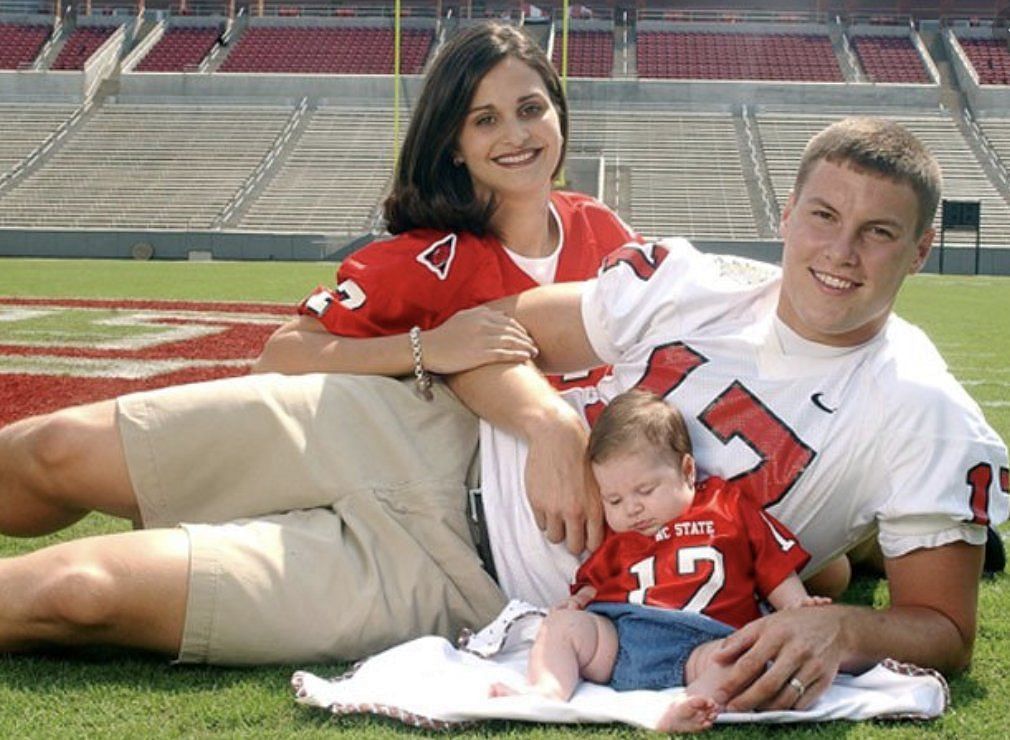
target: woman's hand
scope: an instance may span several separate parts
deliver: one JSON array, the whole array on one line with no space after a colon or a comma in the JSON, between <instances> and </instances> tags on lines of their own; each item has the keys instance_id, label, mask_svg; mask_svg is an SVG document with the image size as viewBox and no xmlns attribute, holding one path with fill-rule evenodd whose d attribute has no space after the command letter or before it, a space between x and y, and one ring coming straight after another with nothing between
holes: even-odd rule
<instances>
[{"instance_id":1,"label":"woman's hand","mask_svg":"<svg viewBox=\"0 0 1010 740\"><path fill-rule=\"evenodd\" d=\"M482 305L458 312L438 327L422 333L423 360L425 368L432 372L443 374L460 372L490 363L511 362L522 363L537 356L537 348L526 330L514 319L502 312Z\"/></svg>"}]
</instances>

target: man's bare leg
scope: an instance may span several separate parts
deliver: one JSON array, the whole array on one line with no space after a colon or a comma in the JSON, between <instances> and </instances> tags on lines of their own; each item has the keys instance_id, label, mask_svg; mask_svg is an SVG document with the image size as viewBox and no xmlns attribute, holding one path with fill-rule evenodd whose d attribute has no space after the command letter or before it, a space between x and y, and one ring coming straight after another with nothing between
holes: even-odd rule
<instances>
[{"instance_id":1,"label":"man's bare leg","mask_svg":"<svg viewBox=\"0 0 1010 740\"><path fill-rule=\"evenodd\" d=\"M183 631L188 591L189 553L188 535L181 529L157 529L92 537L49 547L26 555L0 560L0 652L22 652L45 645L114 645L149 650L173 656L178 654Z\"/></svg>"},{"instance_id":2,"label":"man's bare leg","mask_svg":"<svg viewBox=\"0 0 1010 740\"><path fill-rule=\"evenodd\" d=\"M15 536L36 536L63 529L94 509L139 523L140 515L127 468L116 418L115 401L104 401L22 420L0 429L0 533Z\"/></svg>"}]
</instances>

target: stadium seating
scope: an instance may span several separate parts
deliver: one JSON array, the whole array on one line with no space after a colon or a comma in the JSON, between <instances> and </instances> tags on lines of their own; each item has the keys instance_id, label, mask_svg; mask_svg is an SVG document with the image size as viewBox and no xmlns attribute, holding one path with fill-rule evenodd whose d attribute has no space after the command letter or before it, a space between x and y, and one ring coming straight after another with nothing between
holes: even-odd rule
<instances>
[{"instance_id":1,"label":"stadium seating","mask_svg":"<svg viewBox=\"0 0 1010 740\"><path fill-rule=\"evenodd\" d=\"M0 181L0 226L18 228L228 230L268 233L356 235L371 228L390 179L394 149L391 102L367 99L386 82L307 78L278 86L274 77L238 79L213 72L181 78L123 75L119 90L109 85L88 110L66 101L58 105L20 98L0 99L0 176L13 170L77 112L82 114L44 157L19 168L17 177ZM835 118L870 104L879 91L867 85L769 85L739 112L753 85L643 84L640 98L634 82L580 80L570 91L575 101L568 146L580 187L591 165L602 164L604 196L634 227L649 236L683 235L702 240L767 239L776 206L761 201L755 184L768 182L781 209L801 150L810 135ZM811 24L765 23L733 28L724 22L684 22L665 28L662 21L645 25L628 47L637 49L639 76L693 80L772 80L783 83L828 80L838 83L860 63L872 82L931 84L928 68L909 32L850 27L853 54L840 59L830 37ZM386 19L364 19L359 8L354 20L320 17L258 19L239 24L219 68L224 72L371 75L391 72L393 33ZM945 171L945 196L983 200L983 239L1001 243L1010 231L1010 209L949 113L938 106L926 111L933 89L895 88L892 112L937 150ZM220 37L220 21L170 19L163 35L134 70L178 72L195 69ZM571 29L568 72L573 77L610 77L620 45L601 23ZM80 67L116 27L83 27L51 53L61 54L55 68ZM403 72L421 72L435 39L435 20L428 28L404 30ZM1010 163L1010 113L980 121L1004 163ZM963 39L964 48L986 47L994 68L1007 47ZM725 100L706 99L715 86L734 93ZM405 107L416 101L412 80L405 87ZM560 65L560 39L555 35L552 60ZM410 115L403 109L401 132ZM544 22L535 30L552 32Z\"/></svg>"},{"instance_id":2,"label":"stadium seating","mask_svg":"<svg viewBox=\"0 0 1010 740\"><path fill-rule=\"evenodd\" d=\"M51 66L53 70L81 70L89 58L115 31L117 27L110 25L108 26L89 26L77 27L66 40L59 54Z\"/></svg>"},{"instance_id":3,"label":"stadium seating","mask_svg":"<svg viewBox=\"0 0 1010 740\"><path fill-rule=\"evenodd\" d=\"M614 58L613 35L607 31L587 30L571 31L568 38L568 77L589 77L602 78L611 76ZM555 69L561 70L562 42L560 34L555 37L552 59Z\"/></svg>"},{"instance_id":4,"label":"stadium seating","mask_svg":"<svg viewBox=\"0 0 1010 740\"><path fill-rule=\"evenodd\" d=\"M1001 40L985 38L959 38L958 41L976 72L981 85L1010 85L1010 52L1005 41Z\"/></svg>"},{"instance_id":5,"label":"stadium seating","mask_svg":"<svg viewBox=\"0 0 1010 740\"><path fill-rule=\"evenodd\" d=\"M243 230L351 234L369 231L372 216L391 177L394 146L391 135L393 114L391 109L365 109L322 107L312 113L303 133L265 189L254 201L236 226Z\"/></svg>"},{"instance_id":6,"label":"stadium seating","mask_svg":"<svg viewBox=\"0 0 1010 740\"><path fill-rule=\"evenodd\" d=\"M979 128L986 140L1001 162L1004 168L1010 171L1010 116L1004 115L990 115L976 119Z\"/></svg>"},{"instance_id":7,"label":"stadium seating","mask_svg":"<svg viewBox=\"0 0 1010 740\"><path fill-rule=\"evenodd\" d=\"M56 104L1 104L0 109L0 131L4 132L0 138L0 175L9 172L35 150L73 114L76 106Z\"/></svg>"},{"instance_id":8,"label":"stadium seating","mask_svg":"<svg viewBox=\"0 0 1010 740\"><path fill-rule=\"evenodd\" d=\"M1010 233L1010 208L1001 195L989 181L955 122L948 114L937 111L914 114L903 114L892 116L919 137L936 156L943 171L943 194L945 198L979 200L982 204L982 243L1002 247L1006 242L1006 234ZM842 115L788 111L761 113L757 119L767 165L780 209L784 205L793 185L793 179L805 144L812 135ZM939 212L933 225L939 230Z\"/></svg>"},{"instance_id":9,"label":"stadium seating","mask_svg":"<svg viewBox=\"0 0 1010 740\"><path fill-rule=\"evenodd\" d=\"M617 205L638 231L649 236L679 235L700 238L722 238L755 239L758 235L747 189L732 116L728 113L668 113L652 111L610 112L579 110L572 118L572 132L569 148L569 157L591 154L605 157L609 169L618 174Z\"/></svg>"},{"instance_id":10,"label":"stadium seating","mask_svg":"<svg viewBox=\"0 0 1010 740\"><path fill-rule=\"evenodd\" d=\"M135 71L160 72L183 71L197 67L214 46L220 34L220 29L216 27L200 26L196 27L169 27L160 39L135 68Z\"/></svg>"},{"instance_id":11,"label":"stadium seating","mask_svg":"<svg viewBox=\"0 0 1010 740\"><path fill-rule=\"evenodd\" d=\"M263 158L293 110L272 106L106 104L80 125L45 165L18 182L0 198L0 226L208 229ZM620 180L619 198L622 210L641 232L654 236L675 234L701 238L756 238L756 231L731 114L582 111L574 116L569 148L572 156L603 156L612 175ZM368 229L392 173L392 110L328 106L309 112L298 136L260 192L255 194L230 229L267 232L356 234Z\"/></svg>"},{"instance_id":12,"label":"stadium seating","mask_svg":"<svg viewBox=\"0 0 1010 740\"><path fill-rule=\"evenodd\" d=\"M927 84L931 82L918 51L908 36L857 36L852 39L854 51L871 82Z\"/></svg>"},{"instance_id":13,"label":"stadium seating","mask_svg":"<svg viewBox=\"0 0 1010 740\"><path fill-rule=\"evenodd\" d=\"M292 113L293 107L262 104L250 106L224 105L105 104L75 128L74 133L43 166L15 183L0 199L0 226L182 229L208 229L271 148Z\"/></svg>"},{"instance_id":14,"label":"stadium seating","mask_svg":"<svg viewBox=\"0 0 1010 740\"><path fill-rule=\"evenodd\" d=\"M39 25L27 25L12 23L0 23L0 69L17 69L34 61L50 33L50 27Z\"/></svg>"},{"instance_id":15,"label":"stadium seating","mask_svg":"<svg viewBox=\"0 0 1010 740\"><path fill-rule=\"evenodd\" d=\"M829 37L815 34L775 34L646 31L638 33L636 58L639 77L681 79L724 79L840 82L844 80Z\"/></svg>"},{"instance_id":16,"label":"stadium seating","mask_svg":"<svg viewBox=\"0 0 1010 740\"><path fill-rule=\"evenodd\" d=\"M392 28L342 27L301 27L255 26L246 30L220 67L221 72L258 72L332 74L390 74L393 70L393 52L394 34ZM404 29L402 33L401 72L408 74L420 74L434 35L428 30Z\"/></svg>"}]
</instances>

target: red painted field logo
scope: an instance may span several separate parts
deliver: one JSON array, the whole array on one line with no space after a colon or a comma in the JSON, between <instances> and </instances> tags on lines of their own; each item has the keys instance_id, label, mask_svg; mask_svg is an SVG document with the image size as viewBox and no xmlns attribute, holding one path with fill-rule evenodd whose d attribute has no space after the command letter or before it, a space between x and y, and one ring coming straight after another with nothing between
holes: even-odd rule
<instances>
[{"instance_id":1,"label":"red painted field logo","mask_svg":"<svg viewBox=\"0 0 1010 740\"><path fill-rule=\"evenodd\" d=\"M128 301L0 298L0 426L25 416L136 391L184 383L245 374L270 334L294 312L290 306L271 304L207 303L167 301Z\"/></svg>"}]
</instances>

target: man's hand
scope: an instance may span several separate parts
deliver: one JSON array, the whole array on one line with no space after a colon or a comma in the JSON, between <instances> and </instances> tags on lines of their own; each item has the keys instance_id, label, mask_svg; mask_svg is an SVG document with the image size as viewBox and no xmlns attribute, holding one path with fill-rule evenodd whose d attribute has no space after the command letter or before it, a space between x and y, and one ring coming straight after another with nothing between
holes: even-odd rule
<instances>
[{"instance_id":1,"label":"man's hand","mask_svg":"<svg viewBox=\"0 0 1010 740\"><path fill-rule=\"evenodd\" d=\"M555 543L564 542L568 550L576 555L599 546L603 536L603 516L597 487L586 457L588 434L575 411L559 399L555 399L549 411L528 438L529 451L525 470L525 485L528 498L538 525L549 541Z\"/></svg>"},{"instance_id":2,"label":"man's hand","mask_svg":"<svg viewBox=\"0 0 1010 740\"><path fill-rule=\"evenodd\" d=\"M842 663L842 629L847 607L828 606L815 609L794 609L772 614L750 623L726 638L714 657L721 664L732 667L730 677L721 688L727 711L806 709L830 686Z\"/></svg>"},{"instance_id":3,"label":"man's hand","mask_svg":"<svg viewBox=\"0 0 1010 740\"><path fill-rule=\"evenodd\" d=\"M885 561L891 606L881 609L843 605L834 605L781 611L748 624L725 640L721 649L714 654L717 661L731 667L730 678L721 686L729 710L807 708L824 692L838 671L859 672L887 657L952 674L962 670L970 663L976 628L978 580L982 565L983 547L959 541L934 548L921 548Z\"/></svg>"}]
</instances>

